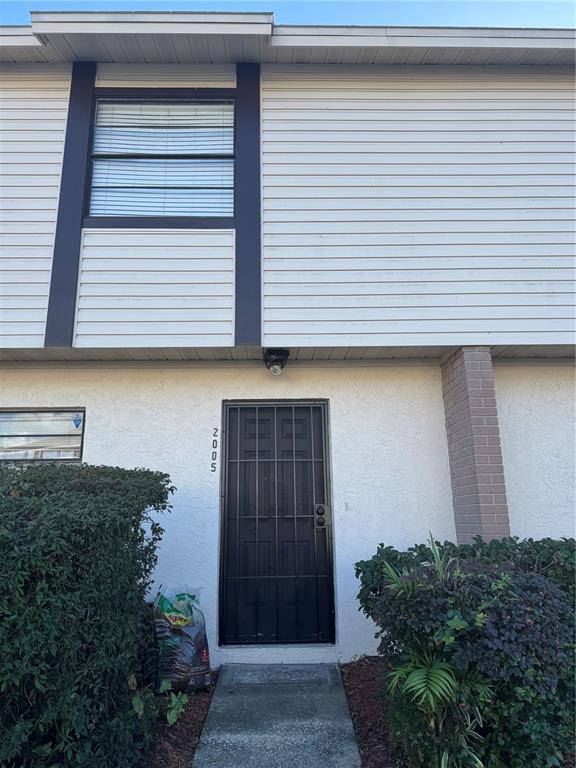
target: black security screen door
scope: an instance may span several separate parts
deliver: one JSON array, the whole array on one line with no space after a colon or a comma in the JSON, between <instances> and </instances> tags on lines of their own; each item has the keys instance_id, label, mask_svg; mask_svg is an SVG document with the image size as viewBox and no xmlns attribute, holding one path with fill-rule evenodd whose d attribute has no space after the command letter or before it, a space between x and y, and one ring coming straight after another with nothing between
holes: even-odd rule
<instances>
[{"instance_id":1,"label":"black security screen door","mask_svg":"<svg viewBox=\"0 0 576 768\"><path fill-rule=\"evenodd\" d=\"M221 564L220 641L224 644L275 643L334 643L334 610L331 531L332 525L329 503L326 427L327 415L325 402L265 403L239 402L225 404L225 442L223 492L223 522Z\"/></svg>"}]
</instances>

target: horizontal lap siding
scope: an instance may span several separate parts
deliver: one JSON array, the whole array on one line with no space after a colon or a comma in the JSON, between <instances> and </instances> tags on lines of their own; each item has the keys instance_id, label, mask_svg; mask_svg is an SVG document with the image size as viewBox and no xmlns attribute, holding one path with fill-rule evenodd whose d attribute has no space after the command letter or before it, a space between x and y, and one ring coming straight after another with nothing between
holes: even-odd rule
<instances>
[{"instance_id":1,"label":"horizontal lap siding","mask_svg":"<svg viewBox=\"0 0 576 768\"><path fill-rule=\"evenodd\" d=\"M66 126L70 83L70 67L66 65L0 65L0 348L44 347L44 339Z\"/></svg>"},{"instance_id":2,"label":"horizontal lap siding","mask_svg":"<svg viewBox=\"0 0 576 768\"><path fill-rule=\"evenodd\" d=\"M297 346L570 343L574 324L573 105L571 76L561 71L424 68L266 67L262 75L263 229L263 336L265 345Z\"/></svg>"},{"instance_id":3,"label":"horizontal lap siding","mask_svg":"<svg viewBox=\"0 0 576 768\"><path fill-rule=\"evenodd\" d=\"M83 233L75 338L75 347L201 347L234 346L234 282L235 234L229 230L173 230L86 229Z\"/></svg>"},{"instance_id":4,"label":"horizontal lap siding","mask_svg":"<svg viewBox=\"0 0 576 768\"><path fill-rule=\"evenodd\" d=\"M234 88L236 84L236 74L234 65L215 65L149 64L99 64L97 69L96 86L110 88L135 88L139 87L152 88L159 87L200 88L204 87L213 88Z\"/></svg>"}]
</instances>

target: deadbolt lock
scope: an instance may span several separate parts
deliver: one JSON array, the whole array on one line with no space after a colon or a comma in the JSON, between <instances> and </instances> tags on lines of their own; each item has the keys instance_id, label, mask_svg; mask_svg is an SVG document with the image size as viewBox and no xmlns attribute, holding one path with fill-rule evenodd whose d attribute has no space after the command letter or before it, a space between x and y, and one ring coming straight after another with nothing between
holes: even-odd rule
<instances>
[{"instance_id":1,"label":"deadbolt lock","mask_svg":"<svg viewBox=\"0 0 576 768\"><path fill-rule=\"evenodd\" d=\"M328 513L328 506L325 504L316 504L314 508L315 516L315 523L317 528L321 528L325 527L326 523L325 517Z\"/></svg>"}]
</instances>

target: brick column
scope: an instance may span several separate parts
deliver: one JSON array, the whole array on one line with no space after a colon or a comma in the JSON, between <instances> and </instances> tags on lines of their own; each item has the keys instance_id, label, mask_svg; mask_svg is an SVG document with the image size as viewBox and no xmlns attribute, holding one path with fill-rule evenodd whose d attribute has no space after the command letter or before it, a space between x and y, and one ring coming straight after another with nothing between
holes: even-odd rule
<instances>
[{"instance_id":1,"label":"brick column","mask_svg":"<svg viewBox=\"0 0 576 768\"><path fill-rule=\"evenodd\" d=\"M501 449L493 369L490 347L462 347L447 357L442 364L442 378L456 533L458 543L469 543L477 534L486 540L501 538L510 534L506 492Z\"/></svg>"}]
</instances>

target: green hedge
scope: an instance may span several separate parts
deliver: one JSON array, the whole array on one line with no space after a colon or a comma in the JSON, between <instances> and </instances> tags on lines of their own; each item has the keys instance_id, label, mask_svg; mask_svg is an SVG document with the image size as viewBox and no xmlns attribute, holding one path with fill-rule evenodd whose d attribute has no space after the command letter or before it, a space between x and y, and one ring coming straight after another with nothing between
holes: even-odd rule
<instances>
[{"instance_id":1,"label":"green hedge","mask_svg":"<svg viewBox=\"0 0 576 768\"><path fill-rule=\"evenodd\" d=\"M572 538L553 539L549 538L538 540L528 539L520 540L516 537L512 537L486 542L477 536L473 544L458 545L446 540L441 546L445 553L460 560L470 560L490 564L509 564L515 569L521 572L542 575L552 579L563 589L573 595L576 588L576 540ZM377 594L383 585L383 576L382 563L387 562L398 568L410 568L431 560L432 554L429 543L415 545L405 551L399 551L390 546L379 545L376 554L372 559L358 564L358 569L362 571L362 579L360 601L370 600L370 593Z\"/></svg>"},{"instance_id":2,"label":"green hedge","mask_svg":"<svg viewBox=\"0 0 576 768\"><path fill-rule=\"evenodd\" d=\"M143 664L153 631L149 611L144 602L156 560L156 550L162 531L153 513L167 510L171 487L168 475L144 470L58 464L0 467L0 696L0 765L4 768L47 768L51 766L88 766L92 768L128 768L138 762L140 749L148 742L156 708L151 682Z\"/></svg>"},{"instance_id":3,"label":"green hedge","mask_svg":"<svg viewBox=\"0 0 576 768\"><path fill-rule=\"evenodd\" d=\"M379 650L391 667L387 688L391 735L406 763L421 768L548 768L561 765L573 746L574 658L574 614L572 597L575 547L574 540L518 542L512 539L467 547L432 542L402 552L381 545L373 558L355 565L361 584L359 598L362 610L378 624Z\"/></svg>"}]
</instances>

